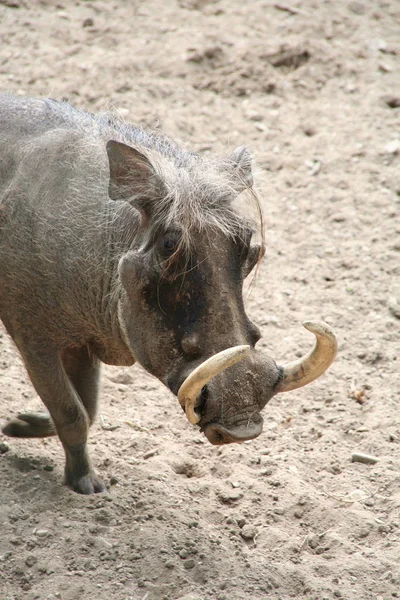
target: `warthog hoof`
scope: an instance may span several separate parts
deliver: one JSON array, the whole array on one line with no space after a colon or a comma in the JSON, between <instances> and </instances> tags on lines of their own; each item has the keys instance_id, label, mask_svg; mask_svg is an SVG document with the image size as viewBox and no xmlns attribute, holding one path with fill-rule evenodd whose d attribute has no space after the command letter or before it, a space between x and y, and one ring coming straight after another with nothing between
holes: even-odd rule
<instances>
[{"instance_id":1,"label":"warthog hoof","mask_svg":"<svg viewBox=\"0 0 400 600\"><path fill-rule=\"evenodd\" d=\"M52 436L56 434L55 426L49 414L45 412L38 412L34 413L24 413L18 414L16 419L10 420L2 429L3 433L11 437L31 438Z\"/></svg>"},{"instance_id":2,"label":"warthog hoof","mask_svg":"<svg viewBox=\"0 0 400 600\"><path fill-rule=\"evenodd\" d=\"M93 472L86 475L77 477L70 473L66 473L64 483L74 491L78 493L87 495L97 493L102 493L107 492L107 488L100 478Z\"/></svg>"}]
</instances>

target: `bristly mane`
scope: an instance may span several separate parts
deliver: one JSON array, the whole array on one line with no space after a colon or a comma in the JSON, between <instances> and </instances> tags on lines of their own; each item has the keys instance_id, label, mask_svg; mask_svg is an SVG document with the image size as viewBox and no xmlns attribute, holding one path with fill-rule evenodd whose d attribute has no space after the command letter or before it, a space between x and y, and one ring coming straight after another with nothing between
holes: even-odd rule
<instances>
[{"instance_id":1,"label":"bristly mane","mask_svg":"<svg viewBox=\"0 0 400 600\"><path fill-rule=\"evenodd\" d=\"M158 131L148 131L138 126L125 123L120 117L112 113L93 114L73 108L69 103L48 99L45 103L63 124L84 131L86 136L92 138L93 142L97 139L120 141L135 148L147 157L164 185L165 193L154 203L153 222L156 227L168 228L173 227L181 231L183 243L188 250L191 245L191 235L194 230L208 235L217 230L230 237L242 237L244 230L254 229L252 222L241 216L232 204L239 194L246 189L256 209L262 234L262 213L260 203L255 192L247 186L235 170L231 158L222 156L206 157L185 150L166 135Z\"/></svg>"}]
</instances>

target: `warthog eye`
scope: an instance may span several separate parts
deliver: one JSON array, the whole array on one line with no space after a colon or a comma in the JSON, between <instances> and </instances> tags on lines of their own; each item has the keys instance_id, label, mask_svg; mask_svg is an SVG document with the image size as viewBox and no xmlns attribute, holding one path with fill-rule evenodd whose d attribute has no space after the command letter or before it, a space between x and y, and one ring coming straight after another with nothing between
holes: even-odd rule
<instances>
[{"instance_id":1,"label":"warthog eye","mask_svg":"<svg viewBox=\"0 0 400 600\"><path fill-rule=\"evenodd\" d=\"M180 238L179 234L176 232L170 232L165 234L160 238L159 243L160 252L165 256L171 256L178 249Z\"/></svg>"},{"instance_id":2,"label":"warthog eye","mask_svg":"<svg viewBox=\"0 0 400 600\"><path fill-rule=\"evenodd\" d=\"M170 238L165 238L163 241L163 249L169 252L171 252L175 250L176 246L175 240L173 240Z\"/></svg>"}]
</instances>

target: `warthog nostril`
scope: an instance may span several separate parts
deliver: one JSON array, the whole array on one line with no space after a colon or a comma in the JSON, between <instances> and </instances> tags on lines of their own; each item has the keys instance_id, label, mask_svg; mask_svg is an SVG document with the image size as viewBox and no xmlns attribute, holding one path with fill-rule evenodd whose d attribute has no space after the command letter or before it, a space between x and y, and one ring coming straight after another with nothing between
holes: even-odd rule
<instances>
[{"instance_id":1,"label":"warthog nostril","mask_svg":"<svg viewBox=\"0 0 400 600\"><path fill-rule=\"evenodd\" d=\"M228 431L223 427L218 424L211 424L205 427L205 431L206 435L211 443L217 445L221 445L232 442L237 441L230 436Z\"/></svg>"},{"instance_id":2,"label":"warthog nostril","mask_svg":"<svg viewBox=\"0 0 400 600\"><path fill-rule=\"evenodd\" d=\"M215 438L215 442L218 446L218 444L223 444L224 442L224 437L222 433L217 431L215 432L214 433Z\"/></svg>"}]
</instances>

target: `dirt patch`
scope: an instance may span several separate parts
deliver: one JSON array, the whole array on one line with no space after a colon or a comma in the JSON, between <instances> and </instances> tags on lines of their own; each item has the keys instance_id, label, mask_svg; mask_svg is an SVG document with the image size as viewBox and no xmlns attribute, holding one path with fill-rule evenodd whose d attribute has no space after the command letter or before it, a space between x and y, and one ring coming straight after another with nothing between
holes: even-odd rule
<instances>
[{"instance_id":1,"label":"dirt patch","mask_svg":"<svg viewBox=\"0 0 400 600\"><path fill-rule=\"evenodd\" d=\"M110 496L81 497L61 486L63 457L58 440L0 440L0 596L6 600L63 599L168 600L357 599L400 598L400 344L399 297L400 253L399 2L296 2L288 7L264 1L246 3L238 0L163 2L83 1L67 2L0 0L0 81L2 90L18 94L62 98L93 112L114 108L128 121L158 127L200 153L247 144L259 162L258 188L265 207L267 254L246 298L249 314L262 330L260 346L282 363L308 350L313 340L300 324L307 318L321 318L333 325L340 339L340 353L329 373L308 388L274 398L264 410L265 432L251 443L215 449L187 423L175 398L141 369L104 368L101 415L91 432L90 445L94 465L109 485ZM18 356L5 333L0 333L0 364L1 418L41 407ZM376 465L350 461L354 451L378 457Z\"/></svg>"}]
</instances>

